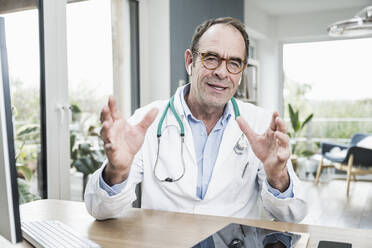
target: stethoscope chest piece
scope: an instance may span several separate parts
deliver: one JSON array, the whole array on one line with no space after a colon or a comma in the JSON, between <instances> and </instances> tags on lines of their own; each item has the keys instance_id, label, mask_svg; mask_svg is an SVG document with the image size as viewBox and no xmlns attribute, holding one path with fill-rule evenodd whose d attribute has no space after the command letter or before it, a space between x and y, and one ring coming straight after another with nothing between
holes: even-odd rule
<instances>
[{"instance_id":1,"label":"stethoscope chest piece","mask_svg":"<svg viewBox=\"0 0 372 248\"><path fill-rule=\"evenodd\" d=\"M248 149L248 143L245 137L244 133L243 133L236 144L233 149L236 154L241 155L245 152L244 151Z\"/></svg>"},{"instance_id":2,"label":"stethoscope chest piece","mask_svg":"<svg viewBox=\"0 0 372 248\"><path fill-rule=\"evenodd\" d=\"M233 239L230 243L229 245L228 243L228 248L243 248L244 246L244 242L240 239Z\"/></svg>"}]
</instances>

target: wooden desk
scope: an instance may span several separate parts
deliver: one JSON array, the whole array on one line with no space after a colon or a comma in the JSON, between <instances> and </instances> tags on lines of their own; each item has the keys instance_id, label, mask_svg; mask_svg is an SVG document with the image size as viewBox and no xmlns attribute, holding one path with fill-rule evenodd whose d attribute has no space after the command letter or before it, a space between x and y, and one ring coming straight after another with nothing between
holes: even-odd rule
<instances>
[{"instance_id":1,"label":"wooden desk","mask_svg":"<svg viewBox=\"0 0 372 248\"><path fill-rule=\"evenodd\" d=\"M56 219L68 225L79 233L95 241L103 247L190 247L211 234L232 222L283 231L300 232L310 233L310 239L307 247L317 247L319 240L328 240L348 242L353 244L353 248L366 247L372 247L372 230L336 228L278 222L221 217L177 213L151 210L133 209L128 210L124 218L101 221L97 221L87 213L83 202L79 202L52 200L39 200L21 206L21 216L22 220L33 220ZM31 247L26 241L14 247ZM3 247L2 242L0 238L0 247Z\"/></svg>"}]
</instances>

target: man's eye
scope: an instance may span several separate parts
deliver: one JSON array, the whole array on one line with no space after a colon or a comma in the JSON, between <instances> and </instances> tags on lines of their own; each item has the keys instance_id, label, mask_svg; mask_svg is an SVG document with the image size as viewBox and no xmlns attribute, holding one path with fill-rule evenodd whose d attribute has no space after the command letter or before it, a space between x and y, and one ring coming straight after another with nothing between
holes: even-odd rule
<instances>
[{"instance_id":1,"label":"man's eye","mask_svg":"<svg viewBox=\"0 0 372 248\"><path fill-rule=\"evenodd\" d=\"M239 68L240 68L241 65L242 64L237 61L230 61L229 64L234 67Z\"/></svg>"},{"instance_id":2,"label":"man's eye","mask_svg":"<svg viewBox=\"0 0 372 248\"><path fill-rule=\"evenodd\" d=\"M205 58L205 60L210 61L218 61L218 57L214 55L206 55Z\"/></svg>"}]
</instances>

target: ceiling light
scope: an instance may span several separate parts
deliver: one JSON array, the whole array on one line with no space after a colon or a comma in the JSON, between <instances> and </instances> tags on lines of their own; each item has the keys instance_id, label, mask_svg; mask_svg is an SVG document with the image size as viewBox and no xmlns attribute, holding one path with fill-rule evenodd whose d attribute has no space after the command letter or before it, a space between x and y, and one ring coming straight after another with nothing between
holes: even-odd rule
<instances>
[{"instance_id":1,"label":"ceiling light","mask_svg":"<svg viewBox=\"0 0 372 248\"><path fill-rule=\"evenodd\" d=\"M340 21L332 24L327 27L328 34L333 37L353 37L371 35L372 33L372 6L369 6L358 12L352 19Z\"/></svg>"}]
</instances>

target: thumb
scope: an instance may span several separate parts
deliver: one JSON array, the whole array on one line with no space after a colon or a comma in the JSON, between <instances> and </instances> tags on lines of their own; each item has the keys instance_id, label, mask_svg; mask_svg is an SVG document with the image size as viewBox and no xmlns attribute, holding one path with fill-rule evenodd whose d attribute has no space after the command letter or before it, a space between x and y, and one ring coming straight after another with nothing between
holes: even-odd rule
<instances>
[{"instance_id":1,"label":"thumb","mask_svg":"<svg viewBox=\"0 0 372 248\"><path fill-rule=\"evenodd\" d=\"M254 140L256 139L257 135L252 129L249 125L242 117L238 117L237 120L238 124L240 128L247 138L250 143L255 143Z\"/></svg>"},{"instance_id":2,"label":"thumb","mask_svg":"<svg viewBox=\"0 0 372 248\"><path fill-rule=\"evenodd\" d=\"M157 108L153 108L147 113L143 119L138 125L138 126L141 130L146 131L153 122L157 116L158 110Z\"/></svg>"}]
</instances>

